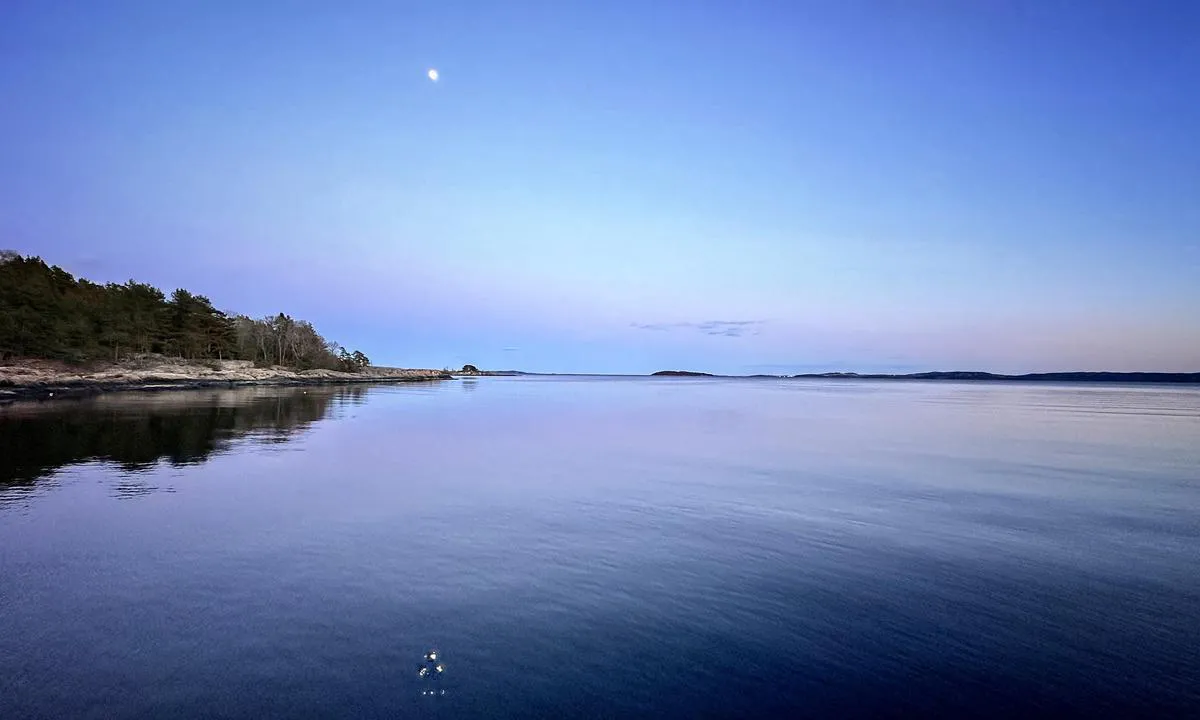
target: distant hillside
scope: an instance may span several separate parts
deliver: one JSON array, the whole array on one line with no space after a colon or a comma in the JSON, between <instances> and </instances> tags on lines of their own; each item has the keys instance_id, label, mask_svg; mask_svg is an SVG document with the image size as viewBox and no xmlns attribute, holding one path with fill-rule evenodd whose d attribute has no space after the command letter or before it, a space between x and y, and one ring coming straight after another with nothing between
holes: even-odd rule
<instances>
[{"instance_id":1,"label":"distant hillside","mask_svg":"<svg viewBox=\"0 0 1200 720\"><path fill-rule=\"evenodd\" d=\"M666 370L653 373L652 376L692 377L714 377L712 373L708 373L689 371Z\"/></svg>"},{"instance_id":2,"label":"distant hillside","mask_svg":"<svg viewBox=\"0 0 1200 720\"><path fill-rule=\"evenodd\" d=\"M965 371L943 371L907 374L863 374L838 372L814 374L802 374L791 376L797 379L859 379L882 380L934 380L989 381L1052 382L1147 383L1200 383L1200 373L1106 372L1063 372L1010 375Z\"/></svg>"}]
</instances>

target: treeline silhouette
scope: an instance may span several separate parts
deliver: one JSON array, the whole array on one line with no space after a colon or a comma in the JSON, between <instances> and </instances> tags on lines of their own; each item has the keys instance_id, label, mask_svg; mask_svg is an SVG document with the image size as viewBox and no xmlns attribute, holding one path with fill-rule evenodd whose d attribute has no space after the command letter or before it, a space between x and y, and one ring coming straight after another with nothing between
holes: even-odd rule
<instances>
[{"instance_id":1,"label":"treeline silhouette","mask_svg":"<svg viewBox=\"0 0 1200 720\"><path fill-rule=\"evenodd\" d=\"M202 463L241 437L254 436L269 442L283 442L330 414L337 405L362 403L368 390L364 387L290 389L285 391L251 388L162 395L106 395L34 406L23 412L0 413L0 488L31 485L62 467L95 460L111 462L130 472L147 469L164 459L175 466Z\"/></svg>"},{"instance_id":2,"label":"treeline silhouette","mask_svg":"<svg viewBox=\"0 0 1200 720\"><path fill-rule=\"evenodd\" d=\"M310 323L284 314L257 319L241 315L229 315L215 308L209 298L178 288L168 297L156 287L137 282L99 284L75 277L58 266L49 266L40 257L26 257L10 251L0 251L0 359L16 356L82 362L106 359L117 360L140 354L156 353L196 360L244 359L263 365L281 365L303 369L321 368L354 371L369 365L369 359L360 351L351 352L322 337Z\"/></svg>"}]
</instances>

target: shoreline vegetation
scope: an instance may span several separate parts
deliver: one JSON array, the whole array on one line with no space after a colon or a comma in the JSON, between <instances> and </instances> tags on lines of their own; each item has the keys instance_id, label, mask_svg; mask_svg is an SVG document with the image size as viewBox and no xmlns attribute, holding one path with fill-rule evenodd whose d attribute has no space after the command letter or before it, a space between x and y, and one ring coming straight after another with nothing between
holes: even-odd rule
<instances>
[{"instance_id":1,"label":"shoreline vegetation","mask_svg":"<svg viewBox=\"0 0 1200 720\"><path fill-rule=\"evenodd\" d=\"M351 351L321 336L310 323L282 313L257 319L216 309L207 297L177 288L169 297L155 286L137 282L97 284L48 264L40 258L0 250L0 404L23 398L48 398L121 390L154 390L255 385L297 385L434 381L454 377L448 370L375 367L361 350ZM461 374L483 374L470 365Z\"/></svg>"},{"instance_id":2,"label":"shoreline vegetation","mask_svg":"<svg viewBox=\"0 0 1200 720\"><path fill-rule=\"evenodd\" d=\"M284 368L300 372L314 369L358 373L370 365L370 359L359 350L351 351L320 335L311 323L282 313L257 319L216 309L210 299L179 287L168 297L160 289L131 279L125 283L97 284L69 273L34 256L26 257L11 251L0 251L0 364L13 358L61 361L72 365L87 366L108 360L115 364L159 356L193 362L240 360L261 368Z\"/></svg>"}]
</instances>

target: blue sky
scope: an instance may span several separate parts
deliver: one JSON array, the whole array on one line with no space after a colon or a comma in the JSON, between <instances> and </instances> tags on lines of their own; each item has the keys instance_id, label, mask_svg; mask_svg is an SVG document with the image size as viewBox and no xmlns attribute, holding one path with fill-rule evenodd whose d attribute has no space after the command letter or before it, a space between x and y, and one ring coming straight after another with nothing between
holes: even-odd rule
<instances>
[{"instance_id":1,"label":"blue sky","mask_svg":"<svg viewBox=\"0 0 1200 720\"><path fill-rule=\"evenodd\" d=\"M235 2L219 0L0 4L0 246L38 255L97 281L136 279L206 293L220 307L255 315L287 311L384 365L513 367L537 371L647 372L668 367L738 373L834 370L982 369L1008 372L1077 369L1200 371L1200 5L1190 2L822 2Z\"/></svg>"}]
</instances>

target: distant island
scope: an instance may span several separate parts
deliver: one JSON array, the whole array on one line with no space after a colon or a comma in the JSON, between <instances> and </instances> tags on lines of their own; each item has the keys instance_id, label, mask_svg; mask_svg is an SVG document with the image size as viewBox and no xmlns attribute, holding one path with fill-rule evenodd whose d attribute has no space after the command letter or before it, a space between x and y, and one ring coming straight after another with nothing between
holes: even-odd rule
<instances>
[{"instance_id":1,"label":"distant island","mask_svg":"<svg viewBox=\"0 0 1200 720\"><path fill-rule=\"evenodd\" d=\"M942 371L902 374L840 372L814 373L787 375L766 375L762 374L726 376L700 372L671 370L655 372L651 376L696 377L716 377L746 379L768 379L877 380L914 381L978 381L1099 383L1151 383L1200 384L1200 373L1116 372L1096 372L1090 371L1038 373L1011 375L974 371Z\"/></svg>"},{"instance_id":2,"label":"distant island","mask_svg":"<svg viewBox=\"0 0 1200 720\"><path fill-rule=\"evenodd\" d=\"M458 371L449 371L451 375L456 377L497 376L503 377L508 376L519 376L529 374L520 371L510 370L481 370L472 364L468 364Z\"/></svg>"},{"instance_id":3,"label":"distant island","mask_svg":"<svg viewBox=\"0 0 1200 720\"><path fill-rule=\"evenodd\" d=\"M939 371L905 374L865 374L841 372L792 375L792 379L843 379L987 381L1043 382L1142 383L1200 383L1200 373L1112 372L1057 372L1010 375L973 371Z\"/></svg>"}]
</instances>

